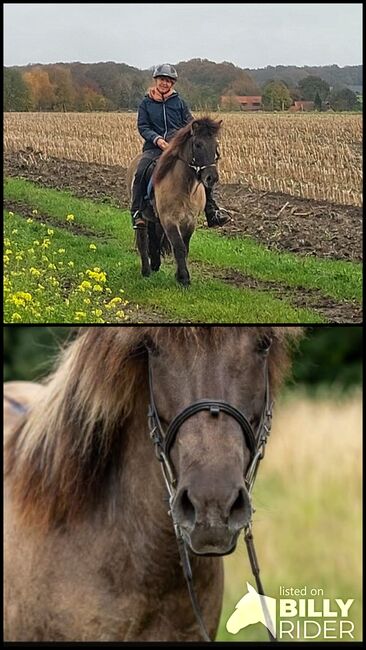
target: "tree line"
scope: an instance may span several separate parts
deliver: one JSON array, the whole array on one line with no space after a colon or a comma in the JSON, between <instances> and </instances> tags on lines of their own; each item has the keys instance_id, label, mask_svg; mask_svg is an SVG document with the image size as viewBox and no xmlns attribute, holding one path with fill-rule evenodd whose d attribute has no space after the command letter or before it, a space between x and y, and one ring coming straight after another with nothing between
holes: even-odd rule
<instances>
[{"instance_id":1,"label":"tree line","mask_svg":"<svg viewBox=\"0 0 366 650\"><path fill-rule=\"evenodd\" d=\"M4 111L135 111L151 83L152 69L140 70L122 63L107 62L94 64L66 63L43 65L39 64L20 67L4 67ZM231 110L240 108L234 97L242 95L261 96L263 107L267 110L286 110L296 99L313 100L320 111L326 104L335 110L358 110L360 106L356 94L341 83L332 87L326 80L313 74L303 76L295 81L287 74L283 74L283 78L278 78L278 68L273 68L274 73L272 78L268 76L272 69L268 67L266 79L259 81L257 71L244 70L228 62L218 64L204 59L194 59L176 64L179 77L177 89L193 110L217 110L220 106L222 95L233 99ZM359 77L348 75L352 82Z\"/></svg>"},{"instance_id":2,"label":"tree line","mask_svg":"<svg viewBox=\"0 0 366 650\"><path fill-rule=\"evenodd\" d=\"M360 385L362 380L362 327L325 327L307 327L299 348L294 355L294 363L292 376L289 380L289 386L306 386L310 391L322 386L328 386L346 391ZM58 327L28 326L4 327L4 380L38 380L49 373L57 355L62 346L76 335L78 328L66 326Z\"/></svg>"}]
</instances>

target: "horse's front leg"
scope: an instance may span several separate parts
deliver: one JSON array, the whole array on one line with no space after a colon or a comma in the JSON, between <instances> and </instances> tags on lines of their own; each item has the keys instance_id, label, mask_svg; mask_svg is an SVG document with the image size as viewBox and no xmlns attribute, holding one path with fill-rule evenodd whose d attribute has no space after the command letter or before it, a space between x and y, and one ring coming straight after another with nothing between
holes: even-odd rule
<instances>
[{"instance_id":1,"label":"horse's front leg","mask_svg":"<svg viewBox=\"0 0 366 650\"><path fill-rule=\"evenodd\" d=\"M151 272L150 261L148 251L148 235L147 228L137 229L137 246L140 254L141 260L141 272L144 277L148 277Z\"/></svg>"},{"instance_id":2,"label":"horse's front leg","mask_svg":"<svg viewBox=\"0 0 366 650\"><path fill-rule=\"evenodd\" d=\"M161 263L160 241L161 237L161 227L157 224L148 222L148 249L149 255L151 262L151 270L155 272L159 270ZM160 232L160 237L158 236Z\"/></svg>"},{"instance_id":3,"label":"horse's front leg","mask_svg":"<svg viewBox=\"0 0 366 650\"><path fill-rule=\"evenodd\" d=\"M177 225L172 224L165 227L167 236L170 241L173 248L175 258L177 266L176 277L177 281L184 286L188 286L190 283L190 277L186 262L187 254L187 249Z\"/></svg>"}]
</instances>

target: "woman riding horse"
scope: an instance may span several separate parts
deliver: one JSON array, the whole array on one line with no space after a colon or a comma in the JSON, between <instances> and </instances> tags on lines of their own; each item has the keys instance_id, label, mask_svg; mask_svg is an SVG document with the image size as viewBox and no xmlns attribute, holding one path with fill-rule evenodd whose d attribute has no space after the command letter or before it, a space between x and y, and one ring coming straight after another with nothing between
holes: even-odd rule
<instances>
[{"instance_id":1,"label":"woman riding horse","mask_svg":"<svg viewBox=\"0 0 366 650\"><path fill-rule=\"evenodd\" d=\"M143 153L135 175L132 191L131 217L132 216L133 229L146 228L146 223L142 215L143 204L146 191L145 182L146 171L152 160L156 160L167 147L170 140L176 131L190 123L194 119L184 101L173 88L178 76L174 67L169 64L163 64L156 67L153 73L155 84L141 102L138 111L138 131L145 141L143 148ZM230 218L225 210L219 208L213 198L212 193L212 188L205 188L206 196L205 214L208 226L213 227L221 226L228 222Z\"/></svg>"}]
</instances>

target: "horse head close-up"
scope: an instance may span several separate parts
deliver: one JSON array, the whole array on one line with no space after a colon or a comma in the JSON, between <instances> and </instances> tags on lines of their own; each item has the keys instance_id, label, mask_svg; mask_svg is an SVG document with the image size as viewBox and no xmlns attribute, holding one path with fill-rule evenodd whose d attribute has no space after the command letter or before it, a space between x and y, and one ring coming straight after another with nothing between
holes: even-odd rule
<instances>
[{"instance_id":1,"label":"horse head close-up","mask_svg":"<svg viewBox=\"0 0 366 650\"><path fill-rule=\"evenodd\" d=\"M183 128L179 129L157 162L153 161L145 174L151 178L150 182L145 178L146 191L150 197L146 199L142 213L147 226L137 230L137 245L141 258L142 276L149 276L152 271L158 271L161 264L161 255L172 248L176 263L176 280L185 287L191 282L187 264L190 240L197 224L198 217L204 210L206 202L205 188L211 189L219 179L217 166L219 158L218 145L218 135L223 121L215 121L208 117L195 120ZM141 156L139 155L132 161L127 174L127 186L130 192Z\"/></svg>"},{"instance_id":2,"label":"horse head close-up","mask_svg":"<svg viewBox=\"0 0 366 650\"><path fill-rule=\"evenodd\" d=\"M223 556L233 552L243 531L250 558L255 558L252 531L252 487L269 438L273 401L290 367L291 346L301 333L300 328L235 326L107 327L81 328L73 340L65 345L52 374L39 383L14 381L5 384L5 526L5 639L11 641L206 641L215 638L223 603ZM251 563L259 593L263 593L256 560Z\"/></svg>"}]
</instances>

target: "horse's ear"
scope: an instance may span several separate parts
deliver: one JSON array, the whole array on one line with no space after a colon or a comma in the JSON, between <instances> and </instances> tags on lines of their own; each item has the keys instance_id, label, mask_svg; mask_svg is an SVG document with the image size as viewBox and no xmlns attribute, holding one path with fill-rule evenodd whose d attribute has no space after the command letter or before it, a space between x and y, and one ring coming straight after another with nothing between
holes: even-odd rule
<instances>
[{"instance_id":1,"label":"horse's ear","mask_svg":"<svg viewBox=\"0 0 366 650\"><path fill-rule=\"evenodd\" d=\"M247 588L248 592L255 593L257 593L255 588L248 582L247 583Z\"/></svg>"},{"instance_id":2,"label":"horse's ear","mask_svg":"<svg viewBox=\"0 0 366 650\"><path fill-rule=\"evenodd\" d=\"M197 121L195 119L191 124L191 134L194 135L197 130L199 126Z\"/></svg>"}]
</instances>

